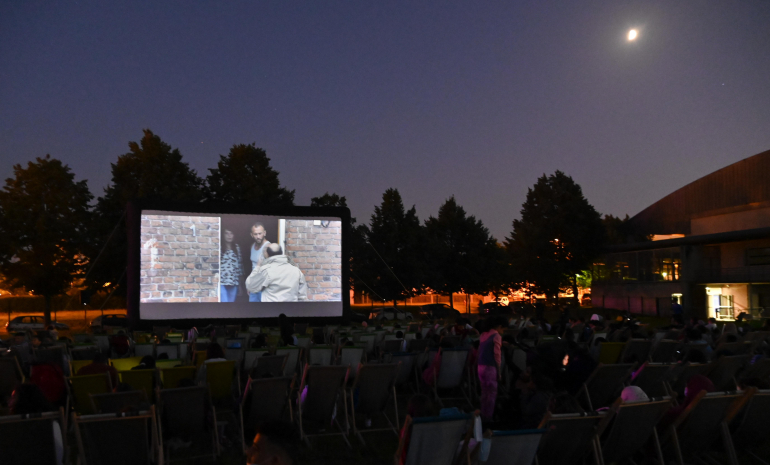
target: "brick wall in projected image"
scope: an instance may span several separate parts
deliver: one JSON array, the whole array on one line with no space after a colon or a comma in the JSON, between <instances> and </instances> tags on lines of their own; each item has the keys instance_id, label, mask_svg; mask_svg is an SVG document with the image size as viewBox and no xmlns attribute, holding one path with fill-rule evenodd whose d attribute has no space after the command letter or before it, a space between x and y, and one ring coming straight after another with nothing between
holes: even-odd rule
<instances>
[{"instance_id":1,"label":"brick wall in projected image","mask_svg":"<svg viewBox=\"0 0 770 465\"><path fill-rule=\"evenodd\" d=\"M152 302L218 302L220 239L220 221L218 217L175 216L170 215L141 215L140 301L145 303Z\"/></svg>"},{"instance_id":2,"label":"brick wall in projected image","mask_svg":"<svg viewBox=\"0 0 770 465\"><path fill-rule=\"evenodd\" d=\"M290 258L302 271L305 276L308 286L308 301L341 301L341 262L342 258L341 239L341 221L300 220L291 219L286 221L286 253Z\"/></svg>"}]
</instances>

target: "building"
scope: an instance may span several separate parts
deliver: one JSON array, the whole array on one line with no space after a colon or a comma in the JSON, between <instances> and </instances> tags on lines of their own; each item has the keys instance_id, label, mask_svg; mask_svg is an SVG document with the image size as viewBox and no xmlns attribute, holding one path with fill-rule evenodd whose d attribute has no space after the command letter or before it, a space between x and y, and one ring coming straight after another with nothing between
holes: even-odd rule
<instances>
[{"instance_id":1,"label":"building","mask_svg":"<svg viewBox=\"0 0 770 465\"><path fill-rule=\"evenodd\" d=\"M744 312L754 318L770 317L770 150L740 161L701 178L670 194L631 218L629 225L635 235L649 237L648 241L611 246L603 257L593 265L593 305L645 314L665 316L671 314L671 299L680 302L686 315L702 318L733 319Z\"/></svg>"}]
</instances>

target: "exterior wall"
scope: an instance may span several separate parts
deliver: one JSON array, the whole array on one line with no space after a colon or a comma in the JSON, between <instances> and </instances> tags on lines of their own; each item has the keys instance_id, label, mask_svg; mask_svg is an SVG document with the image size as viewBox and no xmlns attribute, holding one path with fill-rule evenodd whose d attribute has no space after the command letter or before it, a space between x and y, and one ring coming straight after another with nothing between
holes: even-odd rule
<instances>
[{"instance_id":1,"label":"exterior wall","mask_svg":"<svg viewBox=\"0 0 770 465\"><path fill-rule=\"evenodd\" d=\"M727 213L700 218L693 218L691 221L691 231L692 235L700 235L751 229L770 227L770 208L765 207L736 212Z\"/></svg>"},{"instance_id":2,"label":"exterior wall","mask_svg":"<svg viewBox=\"0 0 770 465\"><path fill-rule=\"evenodd\" d=\"M143 215L141 219L142 232L141 237L140 298L141 302L218 302L220 241L219 217L198 217L155 215Z\"/></svg>"},{"instance_id":3,"label":"exterior wall","mask_svg":"<svg viewBox=\"0 0 770 465\"><path fill-rule=\"evenodd\" d=\"M669 316L671 312L671 295L677 293L683 294L686 307L688 299L686 286L680 282L670 282L648 283L630 282L632 283L592 283L592 302L594 307L612 308L622 310L626 310L636 314L655 315L659 312L660 316Z\"/></svg>"},{"instance_id":4,"label":"exterior wall","mask_svg":"<svg viewBox=\"0 0 770 465\"><path fill-rule=\"evenodd\" d=\"M341 291L342 287L341 278L342 253L341 244L341 221L330 221L327 227L317 220L308 220L286 219L285 254L302 270L308 285L308 300L322 301L326 300L341 301Z\"/></svg>"}]
</instances>

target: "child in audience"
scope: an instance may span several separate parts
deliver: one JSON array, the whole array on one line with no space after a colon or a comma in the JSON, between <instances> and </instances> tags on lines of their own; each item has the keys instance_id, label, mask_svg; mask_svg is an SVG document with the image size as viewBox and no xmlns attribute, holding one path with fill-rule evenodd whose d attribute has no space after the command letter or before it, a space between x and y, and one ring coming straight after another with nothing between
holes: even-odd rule
<instances>
[{"instance_id":1,"label":"child in audience","mask_svg":"<svg viewBox=\"0 0 770 465\"><path fill-rule=\"evenodd\" d=\"M507 327L507 322L503 319L498 317L488 319L487 326L487 331L481 335L478 352L478 374L481 386L481 416L484 421L492 421L494 415L497 392L497 385L501 378L501 361L502 339L503 329Z\"/></svg>"}]
</instances>

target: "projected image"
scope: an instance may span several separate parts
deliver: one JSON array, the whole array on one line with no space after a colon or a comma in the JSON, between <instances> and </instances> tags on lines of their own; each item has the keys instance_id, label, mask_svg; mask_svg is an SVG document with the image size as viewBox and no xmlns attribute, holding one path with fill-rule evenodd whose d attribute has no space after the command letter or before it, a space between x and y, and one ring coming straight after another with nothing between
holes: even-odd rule
<instances>
[{"instance_id":1,"label":"projected image","mask_svg":"<svg viewBox=\"0 0 770 465\"><path fill-rule=\"evenodd\" d=\"M142 317L151 319L197 317L269 317L287 311L296 315L332 315L341 313L342 291L342 224L339 220L231 214L200 216L189 214L157 214L167 212L147 211L141 215L140 237L141 241L139 286ZM289 303L295 303L308 310L296 311Z\"/></svg>"},{"instance_id":2,"label":"projected image","mask_svg":"<svg viewBox=\"0 0 770 465\"><path fill-rule=\"evenodd\" d=\"M220 221L218 217L183 216L169 215L143 215L141 219L140 284L140 302L171 302L178 303L201 302L219 302L220 228Z\"/></svg>"}]
</instances>

